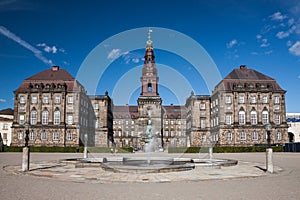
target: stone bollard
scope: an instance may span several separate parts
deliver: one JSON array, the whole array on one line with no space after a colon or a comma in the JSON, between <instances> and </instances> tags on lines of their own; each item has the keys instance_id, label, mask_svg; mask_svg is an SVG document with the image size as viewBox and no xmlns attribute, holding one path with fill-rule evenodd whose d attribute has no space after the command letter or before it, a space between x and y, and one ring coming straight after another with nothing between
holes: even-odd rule
<instances>
[{"instance_id":1,"label":"stone bollard","mask_svg":"<svg viewBox=\"0 0 300 200\"><path fill-rule=\"evenodd\" d=\"M88 149L86 145L84 148L84 158L88 158Z\"/></svg>"},{"instance_id":2,"label":"stone bollard","mask_svg":"<svg viewBox=\"0 0 300 200\"><path fill-rule=\"evenodd\" d=\"M272 148L267 148L266 151L266 171L270 173L273 173L274 169L273 168L273 160L272 156L273 150Z\"/></svg>"},{"instance_id":3,"label":"stone bollard","mask_svg":"<svg viewBox=\"0 0 300 200\"><path fill-rule=\"evenodd\" d=\"M22 161L22 170L23 172L28 171L29 171L30 155L30 151L29 147L25 147L23 148Z\"/></svg>"}]
</instances>

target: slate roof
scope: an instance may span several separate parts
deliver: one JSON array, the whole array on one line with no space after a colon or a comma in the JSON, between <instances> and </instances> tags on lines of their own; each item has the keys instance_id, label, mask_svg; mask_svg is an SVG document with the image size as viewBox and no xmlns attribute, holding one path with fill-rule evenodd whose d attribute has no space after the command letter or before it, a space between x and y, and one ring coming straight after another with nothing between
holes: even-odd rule
<instances>
[{"instance_id":1,"label":"slate roof","mask_svg":"<svg viewBox=\"0 0 300 200\"><path fill-rule=\"evenodd\" d=\"M84 87L70 74L64 69L60 69L58 66L54 66L50 69L47 69L32 76L24 80L18 89L14 91L15 93L28 91L29 88L33 88L36 84L44 88L48 83L51 87L48 89L53 89L58 88L58 84L59 84L63 86L65 85L67 87L67 91L71 92L80 91L84 91Z\"/></svg>"},{"instance_id":2,"label":"slate roof","mask_svg":"<svg viewBox=\"0 0 300 200\"><path fill-rule=\"evenodd\" d=\"M14 110L10 108L5 109L1 110L0 111L0 115L14 115Z\"/></svg>"},{"instance_id":3,"label":"slate roof","mask_svg":"<svg viewBox=\"0 0 300 200\"><path fill-rule=\"evenodd\" d=\"M277 83L275 79L272 78L253 69L250 69L243 65L238 69L235 69L231 72L217 85L215 89L228 90L226 91L239 90L264 90L268 91L270 90L274 91L287 92L281 88Z\"/></svg>"}]
</instances>

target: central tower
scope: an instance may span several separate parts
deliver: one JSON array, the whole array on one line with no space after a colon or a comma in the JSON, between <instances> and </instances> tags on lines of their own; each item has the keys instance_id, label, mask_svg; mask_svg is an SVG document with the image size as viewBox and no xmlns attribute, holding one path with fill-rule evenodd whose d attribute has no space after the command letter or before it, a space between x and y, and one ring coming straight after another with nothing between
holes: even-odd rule
<instances>
[{"instance_id":1,"label":"central tower","mask_svg":"<svg viewBox=\"0 0 300 200\"><path fill-rule=\"evenodd\" d=\"M162 101L159 95L158 90L158 80L159 80L156 66L155 62L155 58L152 44L151 35L152 30L148 30L148 39L146 43L146 49L144 59L144 65L142 69L142 75L140 79L141 83L141 91L140 96L137 101L138 105L139 119L139 134L142 138L146 133L146 128L150 119L152 127L152 133L158 138L162 138L161 130L162 124L162 111L161 107ZM158 145L163 146L161 142Z\"/></svg>"}]
</instances>

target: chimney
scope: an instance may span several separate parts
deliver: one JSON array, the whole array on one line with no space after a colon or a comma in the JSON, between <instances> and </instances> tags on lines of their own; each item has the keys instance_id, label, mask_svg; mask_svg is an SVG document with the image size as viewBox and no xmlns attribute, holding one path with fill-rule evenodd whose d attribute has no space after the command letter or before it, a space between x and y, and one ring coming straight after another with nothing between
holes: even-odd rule
<instances>
[{"instance_id":1,"label":"chimney","mask_svg":"<svg viewBox=\"0 0 300 200\"><path fill-rule=\"evenodd\" d=\"M247 69L246 65L242 65L241 64L240 69L243 70Z\"/></svg>"},{"instance_id":2,"label":"chimney","mask_svg":"<svg viewBox=\"0 0 300 200\"><path fill-rule=\"evenodd\" d=\"M59 66L52 66L52 71L59 71Z\"/></svg>"}]
</instances>

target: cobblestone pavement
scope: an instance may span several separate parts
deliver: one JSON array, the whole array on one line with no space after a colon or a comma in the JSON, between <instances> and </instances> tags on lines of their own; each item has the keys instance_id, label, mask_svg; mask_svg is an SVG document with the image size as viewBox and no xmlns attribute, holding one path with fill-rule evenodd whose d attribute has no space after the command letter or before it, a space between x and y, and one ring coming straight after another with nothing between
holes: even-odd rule
<instances>
[{"instance_id":1,"label":"cobblestone pavement","mask_svg":"<svg viewBox=\"0 0 300 200\"><path fill-rule=\"evenodd\" d=\"M215 154L215 157L222 158L237 159L239 162L237 166L217 168L198 168L189 171L162 173L116 173L105 171L100 168L75 168L74 165L67 165L57 161L60 159L69 158L82 157L82 154L61 154L31 153L31 160L30 171L25 173L21 172L21 153L0 153L0 189L1 199L36 199L79 199L83 198L88 199L150 199L251 199L255 198L274 199L299 199L300 167L299 168L300 155L288 153L274 153L275 173L273 174L266 173L261 169L265 169L265 154L261 153L229 154ZM196 154L181 155L182 156L196 158ZM124 156L137 156L133 154L127 154Z\"/></svg>"}]
</instances>

